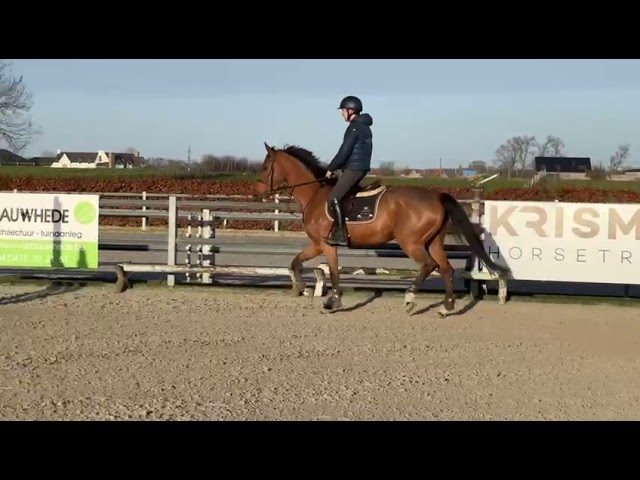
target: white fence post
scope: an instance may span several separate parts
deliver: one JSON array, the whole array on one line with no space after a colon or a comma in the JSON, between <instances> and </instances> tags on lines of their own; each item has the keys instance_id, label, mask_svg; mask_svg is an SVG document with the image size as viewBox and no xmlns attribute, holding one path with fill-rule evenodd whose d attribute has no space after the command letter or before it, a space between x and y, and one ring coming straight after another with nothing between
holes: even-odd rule
<instances>
[{"instance_id":1,"label":"white fence post","mask_svg":"<svg viewBox=\"0 0 640 480\"><path fill-rule=\"evenodd\" d=\"M168 256L167 266L176 266L177 260L177 221L178 217L177 200L176 196L170 196L169 199L168 224L168 239L167 250ZM171 287L175 286L175 274L167 274L167 285Z\"/></svg>"},{"instance_id":2,"label":"white fence post","mask_svg":"<svg viewBox=\"0 0 640 480\"><path fill-rule=\"evenodd\" d=\"M142 230L147 230L147 217L142 217L141 224ZM146 191L143 191L142 194L142 200L145 201L147 200L146 193ZM143 205L142 210L145 211L147 210L146 205Z\"/></svg>"},{"instance_id":3,"label":"white fence post","mask_svg":"<svg viewBox=\"0 0 640 480\"><path fill-rule=\"evenodd\" d=\"M483 215L482 208L481 189L475 187L474 192L473 204L472 202L471 206L472 210L470 217L472 223L481 225ZM480 260L477 256L472 254L473 261L472 270L480 271ZM483 239L484 237L484 233L479 236Z\"/></svg>"},{"instance_id":4,"label":"white fence post","mask_svg":"<svg viewBox=\"0 0 640 480\"><path fill-rule=\"evenodd\" d=\"M213 257L212 249L212 245L203 245L202 248L203 258L202 263L202 267L211 266L213 261L213 265L215 261ZM203 227L203 238L209 239L212 238L212 231L211 227L209 223ZM203 222L211 222L211 213L209 209L202 209L202 218ZM208 284L212 283L211 276L209 273L202 273L202 283Z\"/></svg>"},{"instance_id":5,"label":"white fence post","mask_svg":"<svg viewBox=\"0 0 640 480\"><path fill-rule=\"evenodd\" d=\"M280 221L276 220L274 222L274 231L277 232L279 231L279 222ZM275 203L278 204L280 203L279 198L280 198L278 193L276 193L275 196ZM278 214L279 213L279 209L277 209L273 212L276 214Z\"/></svg>"}]
</instances>

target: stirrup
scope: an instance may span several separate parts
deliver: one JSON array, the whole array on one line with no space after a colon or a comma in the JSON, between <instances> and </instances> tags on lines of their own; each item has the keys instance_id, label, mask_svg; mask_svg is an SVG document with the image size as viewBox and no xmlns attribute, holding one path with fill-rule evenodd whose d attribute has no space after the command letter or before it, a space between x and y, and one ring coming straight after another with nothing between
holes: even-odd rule
<instances>
[{"instance_id":1,"label":"stirrup","mask_svg":"<svg viewBox=\"0 0 640 480\"><path fill-rule=\"evenodd\" d=\"M330 237L325 240L326 243L331 246L340 246L347 247L349 246L348 239L335 239Z\"/></svg>"},{"instance_id":2,"label":"stirrup","mask_svg":"<svg viewBox=\"0 0 640 480\"><path fill-rule=\"evenodd\" d=\"M334 246L348 246L348 234L343 230L336 230L334 226L331 231L329 235L325 240L327 244Z\"/></svg>"}]
</instances>

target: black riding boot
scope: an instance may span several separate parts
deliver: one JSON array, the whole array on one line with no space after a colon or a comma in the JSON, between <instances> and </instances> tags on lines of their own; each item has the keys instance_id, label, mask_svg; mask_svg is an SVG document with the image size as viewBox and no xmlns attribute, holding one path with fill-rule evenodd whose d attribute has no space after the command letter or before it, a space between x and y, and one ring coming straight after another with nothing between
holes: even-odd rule
<instances>
[{"instance_id":1,"label":"black riding boot","mask_svg":"<svg viewBox=\"0 0 640 480\"><path fill-rule=\"evenodd\" d=\"M346 227L339 200L334 199L331 204L333 217L334 217L334 224L330 235L327 239L327 244L334 246L348 246L348 239Z\"/></svg>"}]
</instances>

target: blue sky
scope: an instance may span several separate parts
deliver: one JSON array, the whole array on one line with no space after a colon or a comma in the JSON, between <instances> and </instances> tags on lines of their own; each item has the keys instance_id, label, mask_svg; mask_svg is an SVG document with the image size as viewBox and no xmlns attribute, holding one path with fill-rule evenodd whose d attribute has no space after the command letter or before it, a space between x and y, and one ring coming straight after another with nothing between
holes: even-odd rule
<instances>
[{"instance_id":1,"label":"blue sky","mask_svg":"<svg viewBox=\"0 0 640 480\"><path fill-rule=\"evenodd\" d=\"M620 144L631 143L631 162L640 165L640 154L634 155L640 147L640 60L607 60L14 60L13 72L23 75L34 96L33 119L44 131L25 154L38 156L45 150L90 151L138 148L143 155L186 159L188 145L194 159L208 153L243 156L261 160L264 156L263 141L276 145L297 144L313 150L323 161L329 161L338 149L345 126L336 108L343 95L360 95L366 111L374 117L374 166L385 160L417 167L437 167L441 157L445 166L455 166L475 160L493 160L495 149L510 136L528 134L543 139L548 133L565 139L568 155L589 156L596 162L607 160Z\"/></svg>"}]
</instances>

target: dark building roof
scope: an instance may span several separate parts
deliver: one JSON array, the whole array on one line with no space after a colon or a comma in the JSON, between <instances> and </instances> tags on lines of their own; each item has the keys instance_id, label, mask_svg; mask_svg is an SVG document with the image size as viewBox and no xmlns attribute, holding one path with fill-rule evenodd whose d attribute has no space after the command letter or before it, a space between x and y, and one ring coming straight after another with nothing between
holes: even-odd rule
<instances>
[{"instance_id":1,"label":"dark building roof","mask_svg":"<svg viewBox=\"0 0 640 480\"><path fill-rule=\"evenodd\" d=\"M548 173L581 173L592 170L591 161L590 157L535 157L535 170L538 172L545 169Z\"/></svg>"},{"instance_id":2,"label":"dark building roof","mask_svg":"<svg viewBox=\"0 0 640 480\"><path fill-rule=\"evenodd\" d=\"M37 157L25 158L7 150L0 149L0 164L8 166L51 166L56 161L56 157Z\"/></svg>"},{"instance_id":3,"label":"dark building roof","mask_svg":"<svg viewBox=\"0 0 640 480\"><path fill-rule=\"evenodd\" d=\"M22 164L25 160L25 158L8 150L4 149L0 149L0 164L5 165L18 165Z\"/></svg>"},{"instance_id":4,"label":"dark building roof","mask_svg":"<svg viewBox=\"0 0 640 480\"><path fill-rule=\"evenodd\" d=\"M71 163L94 163L98 154L97 150L96 152L62 152L56 155L56 161L61 159L65 154Z\"/></svg>"},{"instance_id":5,"label":"dark building roof","mask_svg":"<svg viewBox=\"0 0 640 480\"><path fill-rule=\"evenodd\" d=\"M25 165L44 166L50 167L53 163L57 161L56 157L32 157L30 158L25 160L23 164Z\"/></svg>"}]
</instances>

